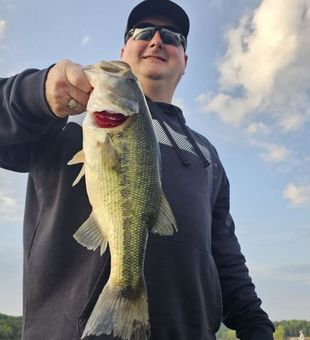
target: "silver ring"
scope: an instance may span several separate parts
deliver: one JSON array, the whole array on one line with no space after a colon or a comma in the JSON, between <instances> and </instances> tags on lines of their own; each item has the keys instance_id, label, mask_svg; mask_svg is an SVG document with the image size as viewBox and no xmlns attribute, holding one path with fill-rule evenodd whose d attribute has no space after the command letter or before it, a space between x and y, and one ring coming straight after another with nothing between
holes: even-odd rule
<instances>
[{"instance_id":1,"label":"silver ring","mask_svg":"<svg viewBox=\"0 0 310 340\"><path fill-rule=\"evenodd\" d=\"M72 98L68 101L68 107L72 110L77 110L78 106L78 104L76 100Z\"/></svg>"}]
</instances>

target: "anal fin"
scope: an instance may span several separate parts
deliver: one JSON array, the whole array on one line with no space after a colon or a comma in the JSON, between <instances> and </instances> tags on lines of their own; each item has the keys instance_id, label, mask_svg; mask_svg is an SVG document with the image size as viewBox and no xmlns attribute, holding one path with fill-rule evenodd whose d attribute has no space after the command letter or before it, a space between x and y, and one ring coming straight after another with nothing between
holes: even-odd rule
<instances>
[{"instance_id":1,"label":"anal fin","mask_svg":"<svg viewBox=\"0 0 310 340\"><path fill-rule=\"evenodd\" d=\"M75 233L73 236L76 240L79 243L85 247L90 250L96 250L100 245L100 255L101 255L105 252L107 245L107 241L101 231L95 218L92 212L89 217L81 226Z\"/></svg>"}]
</instances>

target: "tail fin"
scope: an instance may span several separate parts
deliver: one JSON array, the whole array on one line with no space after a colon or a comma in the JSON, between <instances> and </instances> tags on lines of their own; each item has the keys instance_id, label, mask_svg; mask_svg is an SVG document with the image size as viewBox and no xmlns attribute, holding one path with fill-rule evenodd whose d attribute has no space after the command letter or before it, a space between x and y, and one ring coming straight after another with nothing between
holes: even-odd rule
<instances>
[{"instance_id":1,"label":"tail fin","mask_svg":"<svg viewBox=\"0 0 310 340\"><path fill-rule=\"evenodd\" d=\"M112 334L124 340L148 340L150 336L150 330L148 310L147 297L145 284L137 290L124 290L117 287L112 287L107 283L99 297L95 306L88 320L83 334L82 339L87 336L94 335L98 336L102 334Z\"/></svg>"}]
</instances>

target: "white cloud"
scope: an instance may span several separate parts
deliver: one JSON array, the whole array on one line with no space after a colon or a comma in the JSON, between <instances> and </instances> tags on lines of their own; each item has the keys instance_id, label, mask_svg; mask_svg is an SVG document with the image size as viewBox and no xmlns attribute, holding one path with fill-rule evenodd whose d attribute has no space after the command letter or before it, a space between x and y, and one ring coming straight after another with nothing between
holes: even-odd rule
<instances>
[{"instance_id":1,"label":"white cloud","mask_svg":"<svg viewBox=\"0 0 310 340\"><path fill-rule=\"evenodd\" d=\"M5 21L0 19L0 39L1 41L4 37L5 30L6 24L6 22Z\"/></svg>"},{"instance_id":2,"label":"white cloud","mask_svg":"<svg viewBox=\"0 0 310 340\"><path fill-rule=\"evenodd\" d=\"M289 183L286 187L283 192L283 197L291 202L291 204L295 205L296 206L303 206L309 204L310 204L310 185L306 185L302 186L303 185L297 185L293 183Z\"/></svg>"},{"instance_id":3,"label":"white cloud","mask_svg":"<svg viewBox=\"0 0 310 340\"><path fill-rule=\"evenodd\" d=\"M214 98L209 99L211 94L207 95L202 94L197 97L197 100L201 107L202 111L207 112L216 112L221 120L225 123L231 123L229 124L239 125L244 118L251 112L256 109L258 103L254 102L254 98L237 98L225 93L220 93L214 97ZM258 102L261 99L257 98Z\"/></svg>"},{"instance_id":4,"label":"white cloud","mask_svg":"<svg viewBox=\"0 0 310 340\"><path fill-rule=\"evenodd\" d=\"M23 204L17 200L10 196L8 196L8 193L4 193L0 191L0 213L1 219L10 222L21 222L22 220L22 216Z\"/></svg>"},{"instance_id":5,"label":"white cloud","mask_svg":"<svg viewBox=\"0 0 310 340\"><path fill-rule=\"evenodd\" d=\"M281 145L274 143L265 142L261 142L256 140L251 140L250 142L252 145L257 147L263 149L263 152L261 154L262 159L266 162L278 163L279 162L284 162L288 160L291 153L287 148Z\"/></svg>"},{"instance_id":6,"label":"white cloud","mask_svg":"<svg viewBox=\"0 0 310 340\"><path fill-rule=\"evenodd\" d=\"M15 209L17 206L17 201L14 199L10 197L5 196L1 196L3 197L0 197L0 204L1 208L6 209Z\"/></svg>"},{"instance_id":7,"label":"white cloud","mask_svg":"<svg viewBox=\"0 0 310 340\"><path fill-rule=\"evenodd\" d=\"M303 125L304 121L304 117L298 114L294 114L296 115L285 116L281 118L280 117L279 124L280 128L284 131L282 132L290 132L298 130Z\"/></svg>"},{"instance_id":8,"label":"white cloud","mask_svg":"<svg viewBox=\"0 0 310 340\"><path fill-rule=\"evenodd\" d=\"M245 130L246 133L250 135L259 134L265 135L269 135L271 132L271 128L267 125L265 123L259 122L253 122L252 124L251 122Z\"/></svg>"},{"instance_id":9,"label":"white cloud","mask_svg":"<svg viewBox=\"0 0 310 340\"><path fill-rule=\"evenodd\" d=\"M280 162L286 160L289 154L289 152L285 147L274 144L266 144L266 152L262 154L262 158L267 162Z\"/></svg>"},{"instance_id":10,"label":"white cloud","mask_svg":"<svg viewBox=\"0 0 310 340\"><path fill-rule=\"evenodd\" d=\"M219 77L220 92L209 99L209 95L199 98L199 102L203 111L208 112L215 112L223 122L239 125L252 119L253 114L258 114L262 112L268 112L274 123L280 126L283 132L297 131L310 117L310 100L309 95L310 85L309 81L310 75L310 5L309 0L263 0L256 10L243 16L236 27L229 30L226 34L228 47L225 55L218 65Z\"/></svg>"},{"instance_id":11,"label":"white cloud","mask_svg":"<svg viewBox=\"0 0 310 340\"><path fill-rule=\"evenodd\" d=\"M87 35L86 35L82 38L81 45L82 47L86 46L89 42L90 41L90 37Z\"/></svg>"},{"instance_id":12,"label":"white cloud","mask_svg":"<svg viewBox=\"0 0 310 340\"><path fill-rule=\"evenodd\" d=\"M25 178L19 174L15 174L6 170L0 169L0 225L2 221L3 222L8 223L6 222L12 223L16 222L21 223L23 218L24 202L24 189L25 183L21 184L21 182Z\"/></svg>"}]
</instances>

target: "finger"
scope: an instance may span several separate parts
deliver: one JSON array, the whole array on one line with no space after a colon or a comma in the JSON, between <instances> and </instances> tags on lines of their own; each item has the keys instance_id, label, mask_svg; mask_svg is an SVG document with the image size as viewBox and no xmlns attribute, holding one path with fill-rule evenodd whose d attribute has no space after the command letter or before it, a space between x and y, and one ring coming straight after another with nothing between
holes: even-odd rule
<instances>
[{"instance_id":1,"label":"finger","mask_svg":"<svg viewBox=\"0 0 310 340\"><path fill-rule=\"evenodd\" d=\"M86 107L68 95L67 96L56 102L58 103L53 106L53 111L56 116L60 118L64 118L70 115L73 115L81 113L85 111Z\"/></svg>"},{"instance_id":2,"label":"finger","mask_svg":"<svg viewBox=\"0 0 310 340\"><path fill-rule=\"evenodd\" d=\"M89 99L90 94L88 93L86 93L78 88L72 86L67 89L67 91L68 95L72 98L78 101L82 106L86 107L87 103Z\"/></svg>"},{"instance_id":3,"label":"finger","mask_svg":"<svg viewBox=\"0 0 310 340\"><path fill-rule=\"evenodd\" d=\"M80 66L68 60L62 60L51 68L48 73L45 85L45 91L46 99L51 110L57 117L65 117L73 113L73 110L68 107L68 103L71 98L75 99L79 103L78 107L74 112L74 113L79 113L84 111L89 95L83 90L89 90L91 87L86 78L86 85L83 80L84 76ZM75 82L80 87L82 82L82 90L70 82ZM70 79L68 79L67 72L68 72ZM73 74L77 73L77 75Z\"/></svg>"},{"instance_id":4,"label":"finger","mask_svg":"<svg viewBox=\"0 0 310 340\"><path fill-rule=\"evenodd\" d=\"M86 94L88 94L91 92L92 88L91 84L90 84L85 75L82 69L82 66L78 64L74 63L68 63L65 68L66 76L70 84L75 88Z\"/></svg>"}]
</instances>

